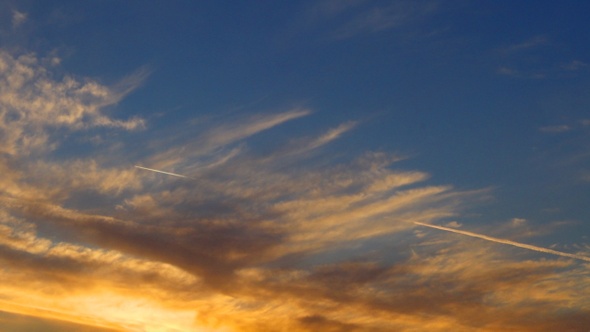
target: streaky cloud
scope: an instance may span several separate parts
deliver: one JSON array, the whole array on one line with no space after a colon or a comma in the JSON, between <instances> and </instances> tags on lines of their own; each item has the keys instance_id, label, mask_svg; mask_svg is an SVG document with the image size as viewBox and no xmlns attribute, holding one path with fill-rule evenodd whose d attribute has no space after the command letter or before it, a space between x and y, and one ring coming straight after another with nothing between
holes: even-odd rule
<instances>
[{"instance_id":1,"label":"streaky cloud","mask_svg":"<svg viewBox=\"0 0 590 332\"><path fill-rule=\"evenodd\" d=\"M430 16L438 10L438 4L434 1L397 1L381 6L377 5L362 9L357 9L357 14L339 29L335 33L335 38L340 40L349 38L366 33L375 33L414 23L425 17Z\"/></svg>"},{"instance_id":2,"label":"streaky cloud","mask_svg":"<svg viewBox=\"0 0 590 332\"><path fill-rule=\"evenodd\" d=\"M539 35L520 43L511 45L510 45L500 49L501 52L506 55L510 54L524 51L532 49L541 46L546 45L550 42L545 36Z\"/></svg>"},{"instance_id":3,"label":"streaky cloud","mask_svg":"<svg viewBox=\"0 0 590 332\"><path fill-rule=\"evenodd\" d=\"M548 126L540 127L539 130L544 133L561 133L569 131L572 129L570 126L566 125L556 125L552 126Z\"/></svg>"},{"instance_id":4,"label":"streaky cloud","mask_svg":"<svg viewBox=\"0 0 590 332\"><path fill-rule=\"evenodd\" d=\"M314 149L324 145L338 138L343 134L356 126L356 122L352 121L344 123L339 126L328 131L328 132L317 139L310 144L309 149Z\"/></svg>"},{"instance_id":5,"label":"streaky cloud","mask_svg":"<svg viewBox=\"0 0 590 332\"><path fill-rule=\"evenodd\" d=\"M581 260L585 261L590 262L590 257L567 253L562 252L546 248L531 245L513 241L504 239L497 238L472 232L459 230L451 228L418 222L413 222L414 224L422 226L436 229L481 239L497 243L509 245L530 250L565 257Z\"/></svg>"},{"instance_id":6,"label":"streaky cloud","mask_svg":"<svg viewBox=\"0 0 590 332\"><path fill-rule=\"evenodd\" d=\"M309 115L312 111L305 109L294 109L294 110L272 115L262 116L249 120L245 123L243 122L233 124L229 126L222 126L208 133L204 138L207 145L213 148L225 145L240 140L294 119Z\"/></svg>"},{"instance_id":7,"label":"streaky cloud","mask_svg":"<svg viewBox=\"0 0 590 332\"><path fill-rule=\"evenodd\" d=\"M233 145L242 142L252 136L294 119L306 116L312 113L311 110L296 108L289 111L276 114L259 114L254 116L240 117L231 121L221 124L210 124L211 128L206 128L202 134L197 135L193 142L172 148L167 148L165 152L158 153L149 159L149 163L155 167L162 168L176 167L185 170L194 168L196 164L201 164L202 159L208 159L213 155L225 149L233 149L228 153L229 158L225 160L222 157L219 164L214 163L213 167L221 165L239 153Z\"/></svg>"}]
</instances>

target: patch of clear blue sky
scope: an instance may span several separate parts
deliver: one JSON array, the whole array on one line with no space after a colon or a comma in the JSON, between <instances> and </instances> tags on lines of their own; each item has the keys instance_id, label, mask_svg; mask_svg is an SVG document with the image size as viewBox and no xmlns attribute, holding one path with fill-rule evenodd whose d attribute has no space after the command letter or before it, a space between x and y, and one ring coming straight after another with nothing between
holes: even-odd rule
<instances>
[{"instance_id":1,"label":"patch of clear blue sky","mask_svg":"<svg viewBox=\"0 0 590 332\"><path fill-rule=\"evenodd\" d=\"M273 140L274 135L311 135L349 120L360 120L360 126L331 147L353 153L369 149L399 152L415 156L399 165L411 169L420 169L433 174L432 182L452 184L460 188L496 187L496 201L479 209L483 216L473 220L495 221L518 217L545 222L559 220L575 220L584 224L590 216L583 197L590 197L589 182L581 180L589 169L589 126L579 122L590 117L590 2L580 1L361 1L341 10L317 11L320 1L59 1L11 3L12 8L28 13L30 23L25 47L41 53L56 50L63 58L64 71L96 77L108 83L147 65L153 72L144 85L117 106L123 114L163 115L149 125L171 125L191 118L211 115L283 110L296 105L312 108L316 113L254 138L258 145ZM566 125L571 130L561 133L546 133L539 128ZM380 12L382 17L373 16L372 24L363 14ZM403 14L392 15L392 8Z\"/></svg>"}]
</instances>

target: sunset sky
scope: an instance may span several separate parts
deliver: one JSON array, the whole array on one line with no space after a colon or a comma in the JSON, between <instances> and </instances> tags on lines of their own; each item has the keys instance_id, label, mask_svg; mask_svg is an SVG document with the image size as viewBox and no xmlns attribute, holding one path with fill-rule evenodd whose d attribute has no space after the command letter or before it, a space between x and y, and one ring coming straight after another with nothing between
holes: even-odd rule
<instances>
[{"instance_id":1,"label":"sunset sky","mask_svg":"<svg viewBox=\"0 0 590 332\"><path fill-rule=\"evenodd\" d=\"M0 331L203 331L207 332L312 331L588 331L590 320L590 1L348 0L278 1L0 0Z\"/></svg>"}]
</instances>

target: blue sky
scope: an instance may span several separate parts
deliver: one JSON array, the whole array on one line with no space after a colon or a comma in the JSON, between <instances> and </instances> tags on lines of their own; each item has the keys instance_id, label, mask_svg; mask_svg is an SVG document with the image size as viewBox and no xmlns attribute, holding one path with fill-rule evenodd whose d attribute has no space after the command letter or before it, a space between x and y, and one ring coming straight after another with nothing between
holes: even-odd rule
<instances>
[{"instance_id":1,"label":"blue sky","mask_svg":"<svg viewBox=\"0 0 590 332\"><path fill-rule=\"evenodd\" d=\"M19 332L37 328L78 330L78 324L121 331L298 331L483 330L551 331L567 323L573 332L588 326L590 248L587 200L590 195L590 4L582 1L455 1L349 0L260 2L178 1L0 1L0 183L0 240L1 280L0 321Z\"/></svg>"}]
</instances>

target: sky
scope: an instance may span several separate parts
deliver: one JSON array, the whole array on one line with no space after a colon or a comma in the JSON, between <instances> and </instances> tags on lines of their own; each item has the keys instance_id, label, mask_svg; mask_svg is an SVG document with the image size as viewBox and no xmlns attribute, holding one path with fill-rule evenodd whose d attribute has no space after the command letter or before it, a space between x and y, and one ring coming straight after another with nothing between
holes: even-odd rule
<instances>
[{"instance_id":1,"label":"sky","mask_svg":"<svg viewBox=\"0 0 590 332\"><path fill-rule=\"evenodd\" d=\"M6 331L375 331L587 331L590 321L590 25L590 1L353 0L275 1L148 1L0 0L0 326Z\"/></svg>"}]
</instances>

